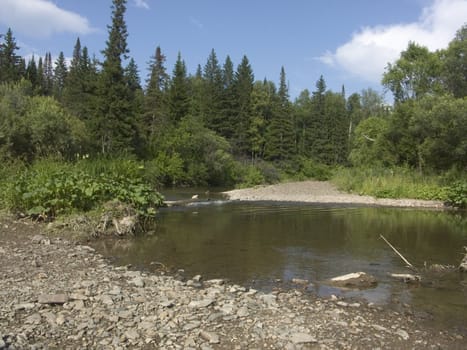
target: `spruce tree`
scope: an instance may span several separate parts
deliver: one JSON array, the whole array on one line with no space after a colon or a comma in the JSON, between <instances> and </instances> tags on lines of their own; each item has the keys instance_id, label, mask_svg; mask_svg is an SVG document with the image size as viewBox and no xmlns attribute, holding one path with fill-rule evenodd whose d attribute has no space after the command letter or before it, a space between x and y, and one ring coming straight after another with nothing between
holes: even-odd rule
<instances>
[{"instance_id":1,"label":"spruce tree","mask_svg":"<svg viewBox=\"0 0 467 350\"><path fill-rule=\"evenodd\" d=\"M280 83L276 101L275 111L274 112L267 131L265 150L265 155L267 159L280 161L289 159L295 154L295 141L293 125L293 121L288 89L284 67L282 67L280 74Z\"/></svg>"},{"instance_id":2,"label":"spruce tree","mask_svg":"<svg viewBox=\"0 0 467 350\"><path fill-rule=\"evenodd\" d=\"M108 26L109 36L106 42L106 49L102 52L104 56L104 60L98 86L98 94L99 98L94 126L94 135L98 141L101 154L116 154L124 152L133 152L136 134L135 111L132 110L131 94L125 78L122 61L127 58L128 51L127 46L127 40L128 34L124 17L126 10L126 0L113 0L112 5L112 24Z\"/></svg>"},{"instance_id":3,"label":"spruce tree","mask_svg":"<svg viewBox=\"0 0 467 350\"><path fill-rule=\"evenodd\" d=\"M235 99L235 103L232 115L230 121L230 126L233 131L233 140L234 152L238 154L248 155L250 152L250 147L248 137L248 130L250 126L250 118L252 110L252 96L254 77L251 66L247 57L244 56L235 73L233 84L233 91Z\"/></svg>"},{"instance_id":4,"label":"spruce tree","mask_svg":"<svg viewBox=\"0 0 467 350\"><path fill-rule=\"evenodd\" d=\"M62 100L63 93L65 86L66 78L67 80L68 71L65 59L64 53L60 52L58 57L55 63L54 74L53 91L54 95L58 100Z\"/></svg>"},{"instance_id":5,"label":"spruce tree","mask_svg":"<svg viewBox=\"0 0 467 350\"><path fill-rule=\"evenodd\" d=\"M321 162L325 162L327 158L327 151L326 149L328 142L327 128L325 110L325 100L326 84L322 75L316 84L316 89L312 94L312 107L313 105L310 121L310 131L308 135L309 139L308 144L309 144L311 157Z\"/></svg>"},{"instance_id":6,"label":"spruce tree","mask_svg":"<svg viewBox=\"0 0 467 350\"><path fill-rule=\"evenodd\" d=\"M149 75L147 82L146 92L144 101L143 122L146 126L145 131L146 138L152 143L155 136L160 133L162 128L166 125L167 107L167 96L166 96L169 80L169 76L166 71L165 65L166 57L162 54L160 46L158 46L149 63Z\"/></svg>"},{"instance_id":7,"label":"spruce tree","mask_svg":"<svg viewBox=\"0 0 467 350\"><path fill-rule=\"evenodd\" d=\"M52 62L51 53L49 52L45 54L44 65L44 92L43 90L44 95L49 96L52 94L53 88L53 66Z\"/></svg>"},{"instance_id":8,"label":"spruce tree","mask_svg":"<svg viewBox=\"0 0 467 350\"><path fill-rule=\"evenodd\" d=\"M26 79L30 81L34 92L38 86L38 71L36 61L34 55L33 55L31 59L30 59L26 68Z\"/></svg>"},{"instance_id":9,"label":"spruce tree","mask_svg":"<svg viewBox=\"0 0 467 350\"><path fill-rule=\"evenodd\" d=\"M186 66L179 52L174 68L172 78L168 92L168 113L172 124L174 125L178 124L181 120L189 114L190 110L189 87L189 83L187 75Z\"/></svg>"},{"instance_id":10,"label":"spruce tree","mask_svg":"<svg viewBox=\"0 0 467 350\"><path fill-rule=\"evenodd\" d=\"M21 78L20 69L21 57L16 54L16 52L19 48L16 42L11 29L10 27L4 37L4 42L0 44L0 82L12 82L17 81Z\"/></svg>"},{"instance_id":11,"label":"spruce tree","mask_svg":"<svg viewBox=\"0 0 467 350\"><path fill-rule=\"evenodd\" d=\"M227 56L224 63L222 67L222 81L223 85L222 94L220 100L220 119L219 117L217 128L220 135L230 140L232 139L234 133L235 127L233 123L231 122L234 118L235 108L236 103L235 98L234 83L234 66L230 56Z\"/></svg>"},{"instance_id":12,"label":"spruce tree","mask_svg":"<svg viewBox=\"0 0 467 350\"><path fill-rule=\"evenodd\" d=\"M217 132L221 132L221 125L222 121L221 110L223 87L223 83L222 70L220 66L214 49L213 48L204 67L203 82L203 86L201 110L206 127L207 127Z\"/></svg>"}]
</instances>

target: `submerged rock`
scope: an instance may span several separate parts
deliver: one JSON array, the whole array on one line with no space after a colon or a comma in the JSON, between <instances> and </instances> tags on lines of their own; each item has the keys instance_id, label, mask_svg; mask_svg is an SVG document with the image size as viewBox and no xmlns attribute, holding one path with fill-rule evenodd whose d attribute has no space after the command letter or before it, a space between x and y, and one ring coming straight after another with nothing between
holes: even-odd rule
<instances>
[{"instance_id":1,"label":"submerged rock","mask_svg":"<svg viewBox=\"0 0 467 350\"><path fill-rule=\"evenodd\" d=\"M363 289L372 288L377 285L377 280L372 276L363 272L355 272L357 273L352 273L332 278L329 280L325 281L325 283L335 287L344 288Z\"/></svg>"}]
</instances>

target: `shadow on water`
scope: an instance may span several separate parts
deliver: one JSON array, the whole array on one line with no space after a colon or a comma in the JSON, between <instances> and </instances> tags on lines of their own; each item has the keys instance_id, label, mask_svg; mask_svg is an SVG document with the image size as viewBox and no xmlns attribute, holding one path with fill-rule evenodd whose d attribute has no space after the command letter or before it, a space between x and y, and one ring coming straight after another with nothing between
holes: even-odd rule
<instances>
[{"instance_id":1,"label":"shadow on water","mask_svg":"<svg viewBox=\"0 0 467 350\"><path fill-rule=\"evenodd\" d=\"M467 323L467 275L456 272L426 275L421 285L414 287L391 279L387 273L409 273L401 260L380 238L381 233L415 266L422 267L426 264L458 265L462 257L463 246L467 246L467 217L463 214L439 211L351 206L229 202L208 196L194 206L161 209L159 213L156 235L117 243L101 242L101 252L114 257L121 263L150 268L152 262L156 261L175 269L184 268L187 278L200 273L205 278L226 278L234 282L268 291L277 286L277 279L287 282L294 278L307 279L313 283L313 291L319 295L342 294L352 297L363 298L371 302L384 305L409 304L442 324L451 323L465 327ZM363 291L343 292L327 287L319 282L332 277L356 271L363 271L375 276L379 282L376 288ZM188 192L183 194L187 198Z\"/></svg>"}]
</instances>

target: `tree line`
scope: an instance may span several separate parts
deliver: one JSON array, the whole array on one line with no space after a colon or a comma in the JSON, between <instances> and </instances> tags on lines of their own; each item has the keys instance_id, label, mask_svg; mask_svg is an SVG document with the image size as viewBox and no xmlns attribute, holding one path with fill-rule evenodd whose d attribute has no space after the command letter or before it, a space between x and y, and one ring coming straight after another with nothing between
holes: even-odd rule
<instances>
[{"instance_id":1,"label":"tree line","mask_svg":"<svg viewBox=\"0 0 467 350\"><path fill-rule=\"evenodd\" d=\"M386 105L381 95L370 89L346 96L344 85L339 93L328 90L323 76L319 77L312 91L305 90L291 102L284 66L278 71L279 84L267 79L257 81L247 55L236 66L228 55L221 63L213 48L204 65L198 65L195 74L189 74L180 52L170 74L166 65L166 58L161 48L156 47L148 65L148 74L144 85L141 81L139 69L129 54L127 43L128 32L125 21L126 0L113 0L111 22L102 61L91 55L78 37L74 46L72 59L68 66L62 51L53 63L50 51L43 57L27 59L17 55L18 47L11 28L2 36L0 50L0 154L3 158L20 159L30 162L45 157L56 156L70 161L81 155L113 157L130 156L143 160L157 168L159 179L166 184L231 184L244 175L238 164L254 167L254 173L264 180L275 180L277 171L315 175L315 163L330 166L389 166L406 165L424 171L444 171L452 168L465 169L467 165L467 99L467 25L461 28L447 49L433 52L412 42L396 62L387 65L381 84L394 95L394 106Z\"/></svg>"}]
</instances>

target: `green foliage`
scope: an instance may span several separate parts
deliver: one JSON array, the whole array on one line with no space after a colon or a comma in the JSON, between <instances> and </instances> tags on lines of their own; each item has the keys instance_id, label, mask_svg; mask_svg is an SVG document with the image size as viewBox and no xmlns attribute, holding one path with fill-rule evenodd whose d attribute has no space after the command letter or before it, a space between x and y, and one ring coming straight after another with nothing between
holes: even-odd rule
<instances>
[{"instance_id":1,"label":"green foliage","mask_svg":"<svg viewBox=\"0 0 467 350\"><path fill-rule=\"evenodd\" d=\"M15 178L11 178L5 198L5 204L10 210L22 212L32 216L42 215L48 217L55 217L62 214L68 214L74 211L88 211L110 200L118 200L134 207L139 215L149 217L155 215L155 207L162 205L162 197L145 182L143 176L144 167L136 162L127 160L97 161L83 160L73 164L46 160L35 163L26 169ZM97 174L99 170L103 171Z\"/></svg>"},{"instance_id":2,"label":"green foliage","mask_svg":"<svg viewBox=\"0 0 467 350\"><path fill-rule=\"evenodd\" d=\"M300 157L298 161L299 167L298 171L296 176L300 179L312 179L316 180L323 181L329 180L332 176L333 172L331 167L321 163L319 163L311 159Z\"/></svg>"},{"instance_id":3,"label":"green foliage","mask_svg":"<svg viewBox=\"0 0 467 350\"><path fill-rule=\"evenodd\" d=\"M462 208L467 208L467 180L465 181L458 181L447 187L446 192L446 197L445 199L447 204L455 207Z\"/></svg>"},{"instance_id":4,"label":"green foliage","mask_svg":"<svg viewBox=\"0 0 467 350\"><path fill-rule=\"evenodd\" d=\"M446 200L446 189L440 182L439 178L435 176L423 176L408 168L401 168L341 168L337 170L333 177L332 181L342 190L355 193L362 195L369 195L381 198L408 198L430 200Z\"/></svg>"},{"instance_id":5,"label":"green foliage","mask_svg":"<svg viewBox=\"0 0 467 350\"><path fill-rule=\"evenodd\" d=\"M38 96L30 97L31 83L24 81L11 85L1 85L0 90L0 113L2 117L0 121L0 149L4 155L14 158L19 158L27 160L33 160L41 157L60 156L70 160L78 152L85 152L89 141L89 136L84 124L78 119L64 110L54 98Z\"/></svg>"}]
</instances>

